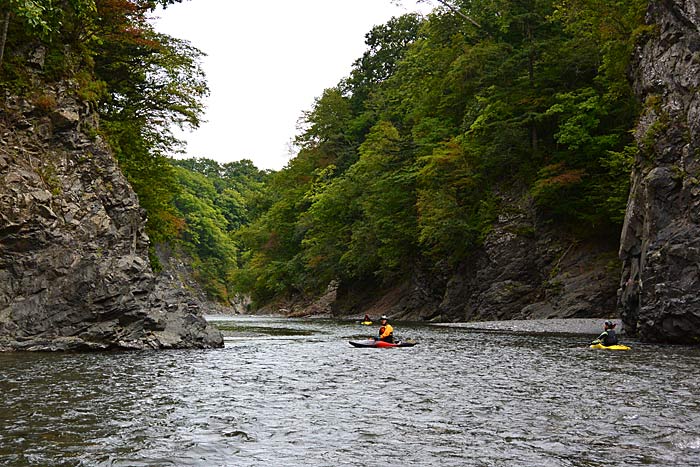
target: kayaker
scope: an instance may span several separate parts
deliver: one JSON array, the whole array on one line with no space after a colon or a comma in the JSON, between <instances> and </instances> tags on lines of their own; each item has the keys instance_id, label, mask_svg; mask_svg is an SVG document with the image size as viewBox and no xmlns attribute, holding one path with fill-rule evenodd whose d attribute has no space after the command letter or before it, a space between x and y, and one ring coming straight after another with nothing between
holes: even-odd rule
<instances>
[{"instance_id":1,"label":"kayaker","mask_svg":"<svg viewBox=\"0 0 700 467\"><path fill-rule=\"evenodd\" d=\"M393 332L393 328L388 322L387 316L383 315L380 319L381 326L379 330L379 340L391 343L395 342L394 341Z\"/></svg>"},{"instance_id":2,"label":"kayaker","mask_svg":"<svg viewBox=\"0 0 700 467\"><path fill-rule=\"evenodd\" d=\"M371 319L368 314L365 314L363 321L364 322L370 322L370 324L372 320Z\"/></svg>"},{"instance_id":3,"label":"kayaker","mask_svg":"<svg viewBox=\"0 0 700 467\"><path fill-rule=\"evenodd\" d=\"M592 342L592 344L601 344L606 347L618 344L618 338L614 329L617 325L611 321L605 321L604 326L604 332L599 335L597 339Z\"/></svg>"}]
</instances>

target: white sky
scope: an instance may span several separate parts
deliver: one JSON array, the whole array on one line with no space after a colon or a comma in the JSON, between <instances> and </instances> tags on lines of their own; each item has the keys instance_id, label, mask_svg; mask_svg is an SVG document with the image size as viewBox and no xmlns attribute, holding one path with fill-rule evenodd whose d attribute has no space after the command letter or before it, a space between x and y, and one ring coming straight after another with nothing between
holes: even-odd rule
<instances>
[{"instance_id":1,"label":"white sky","mask_svg":"<svg viewBox=\"0 0 700 467\"><path fill-rule=\"evenodd\" d=\"M207 54L202 63L211 92L203 122L197 131L175 134L188 142L185 157L207 157L223 163L250 158L258 168L280 170L290 159L290 144L296 133L297 120L305 110L310 110L316 97L350 73L352 63L365 52L364 36L373 27L409 11L429 12L429 6L408 0L398 7L388 0L189 0L157 12L156 30L187 41Z\"/></svg>"}]
</instances>

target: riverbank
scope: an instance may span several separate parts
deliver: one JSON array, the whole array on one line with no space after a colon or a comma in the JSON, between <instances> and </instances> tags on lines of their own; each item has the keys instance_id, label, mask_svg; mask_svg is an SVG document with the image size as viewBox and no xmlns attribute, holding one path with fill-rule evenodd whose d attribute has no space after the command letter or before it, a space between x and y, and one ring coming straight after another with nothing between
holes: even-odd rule
<instances>
[{"instance_id":1,"label":"riverbank","mask_svg":"<svg viewBox=\"0 0 700 467\"><path fill-rule=\"evenodd\" d=\"M596 336L602 332L605 318L553 318L549 319L489 321L446 323L424 323L432 326L461 328L480 331L506 333L540 334L555 335L592 335ZM328 314L320 314L311 316L304 316L303 319L338 319ZM624 329L620 319L609 319L617 325L616 330L619 335L624 335ZM270 317L294 319L298 317L278 313L264 316ZM216 321L223 316L228 315L209 314L204 317L210 321ZM340 320L354 321L361 321L363 317L347 317ZM236 316L248 316L252 318L260 315L251 315L241 314ZM395 322L401 323L401 319Z\"/></svg>"},{"instance_id":2,"label":"riverbank","mask_svg":"<svg viewBox=\"0 0 700 467\"><path fill-rule=\"evenodd\" d=\"M458 323L435 323L436 326L455 327L483 331L511 333L544 334L579 335L599 335L602 331L605 320L600 318L572 318L568 319L548 319L526 320L512 320ZM619 319L610 319L619 326L616 327L618 334L624 334L621 323Z\"/></svg>"}]
</instances>

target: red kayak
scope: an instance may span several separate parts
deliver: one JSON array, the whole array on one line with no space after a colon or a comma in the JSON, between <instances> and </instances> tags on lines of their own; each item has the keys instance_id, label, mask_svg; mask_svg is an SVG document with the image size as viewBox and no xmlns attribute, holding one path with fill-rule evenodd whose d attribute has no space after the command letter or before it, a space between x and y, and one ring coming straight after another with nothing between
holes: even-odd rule
<instances>
[{"instance_id":1,"label":"red kayak","mask_svg":"<svg viewBox=\"0 0 700 467\"><path fill-rule=\"evenodd\" d=\"M353 347L370 348L380 348L403 347L411 347L417 344L414 342L407 342L399 341L392 343L387 342L378 340L370 339L360 341L348 341Z\"/></svg>"}]
</instances>

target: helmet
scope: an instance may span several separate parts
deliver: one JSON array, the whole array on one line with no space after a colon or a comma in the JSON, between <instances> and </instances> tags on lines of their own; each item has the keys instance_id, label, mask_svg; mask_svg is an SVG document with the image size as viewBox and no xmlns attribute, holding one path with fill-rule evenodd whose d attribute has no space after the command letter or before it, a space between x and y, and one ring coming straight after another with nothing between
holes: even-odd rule
<instances>
[{"instance_id":1,"label":"helmet","mask_svg":"<svg viewBox=\"0 0 700 467\"><path fill-rule=\"evenodd\" d=\"M613 328L617 325L616 324L609 320L608 321L604 321L606 322L604 323L606 328Z\"/></svg>"},{"instance_id":2,"label":"helmet","mask_svg":"<svg viewBox=\"0 0 700 467\"><path fill-rule=\"evenodd\" d=\"M387 316L386 315L382 315L380 319L381 320L388 320Z\"/></svg>"}]
</instances>

